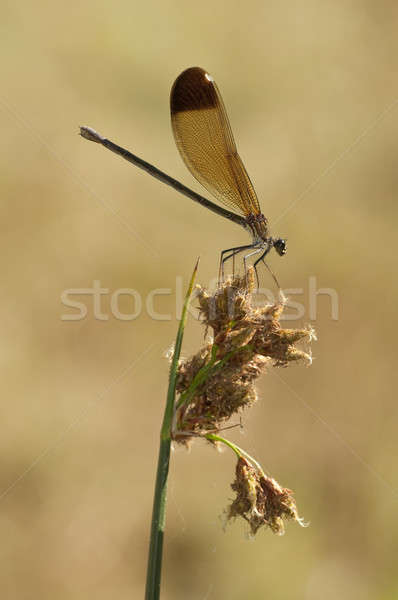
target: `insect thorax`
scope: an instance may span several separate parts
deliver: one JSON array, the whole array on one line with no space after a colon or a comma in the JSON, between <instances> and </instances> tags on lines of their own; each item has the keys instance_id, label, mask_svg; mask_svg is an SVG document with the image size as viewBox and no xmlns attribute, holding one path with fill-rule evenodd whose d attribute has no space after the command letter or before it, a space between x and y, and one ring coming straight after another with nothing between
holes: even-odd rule
<instances>
[{"instance_id":1,"label":"insect thorax","mask_svg":"<svg viewBox=\"0 0 398 600\"><path fill-rule=\"evenodd\" d=\"M246 218L247 223L252 231L254 237L260 240L266 241L269 236L268 227L268 222L265 216L261 213L256 214L250 213Z\"/></svg>"}]
</instances>

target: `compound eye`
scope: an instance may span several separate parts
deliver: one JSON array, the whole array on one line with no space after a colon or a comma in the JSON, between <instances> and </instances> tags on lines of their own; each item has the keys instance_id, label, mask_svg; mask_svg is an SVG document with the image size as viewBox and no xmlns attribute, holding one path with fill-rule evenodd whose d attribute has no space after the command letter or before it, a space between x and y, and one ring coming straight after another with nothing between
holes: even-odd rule
<instances>
[{"instance_id":1,"label":"compound eye","mask_svg":"<svg viewBox=\"0 0 398 600\"><path fill-rule=\"evenodd\" d=\"M275 248L279 255L282 256L285 254L286 254L287 248L286 240L282 239L277 239L274 245Z\"/></svg>"}]
</instances>

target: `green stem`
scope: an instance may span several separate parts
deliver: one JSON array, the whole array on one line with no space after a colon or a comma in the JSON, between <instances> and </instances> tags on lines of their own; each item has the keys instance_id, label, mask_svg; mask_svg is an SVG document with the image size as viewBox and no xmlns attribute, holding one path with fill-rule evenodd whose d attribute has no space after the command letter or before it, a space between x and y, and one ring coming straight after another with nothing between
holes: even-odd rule
<instances>
[{"instance_id":1,"label":"green stem","mask_svg":"<svg viewBox=\"0 0 398 600\"><path fill-rule=\"evenodd\" d=\"M236 353L249 347L247 346L237 348L227 353L223 358L216 362L216 356L218 347L214 344L211 350L211 355L209 363L205 364L197 373L193 379L189 387L181 396L176 405L176 409L180 408L184 404L186 404L190 401L199 385L201 385L208 377L212 375L218 370Z\"/></svg>"},{"instance_id":2,"label":"green stem","mask_svg":"<svg viewBox=\"0 0 398 600\"><path fill-rule=\"evenodd\" d=\"M191 383L189 387L181 396L176 405L176 409L180 408L181 405L188 403L193 396L198 386L202 383L207 379L208 373L214 364L216 360L216 355L218 347L214 344L211 350L211 355L209 363L205 364L196 374Z\"/></svg>"},{"instance_id":3,"label":"green stem","mask_svg":"<svg viewBox=\"0 0 398 600\"><path fill-rule=\"evenodd\" d=\"M240 448L228 440L218 435L209 433L204 436L204 437L210 441L217 441L224 444L233 450L239 458L242 456L242 451L241 453Z\"/></svg>"},{"instance_id":4,"label":"green stem","mask_svg":"<svg viewBox=\"0 0 398 600\"><path fill-rule=\"evenodd\" d=\"M253 465L255 466L261 476L266 477L266 476L260 464L250 455L244 450L235 444L224 438L218 435L209 433L204 435L205 438L211 441L217 441L224 444L233 450L238 457L239 458L243 456Z\"/></svg>"},{"instance_id":5,"label":"green stem","mask_svg":"<svg viewBox=\"0 0 398 600\"><path fill-rule=\"evenodd\" d=\"M177 334L174 352L170 369L169 382L166 405L163 420L160 436L160 443L153 506L150 540L146 583L145 600L159 600L160 588L163 544L164 538L167 494L167 482L169 467L171 440L171 430L175 400L176 385L178 373L178 365L189 303L198 267L199 258L192 275L185 299L180 323Z\"/></svg>"}]
</instances>

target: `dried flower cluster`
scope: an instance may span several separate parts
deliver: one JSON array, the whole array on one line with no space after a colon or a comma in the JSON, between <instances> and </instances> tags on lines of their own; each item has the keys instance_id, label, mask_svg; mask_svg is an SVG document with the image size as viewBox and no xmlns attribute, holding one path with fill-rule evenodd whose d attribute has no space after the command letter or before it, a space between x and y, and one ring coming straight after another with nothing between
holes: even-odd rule
<instances>
[{"instance_id":1,"label":"dried flower cluster","mask_svg":"<svg viewBox=\"0 0 398 600\"><path fill-rule=\"evenodd\" d=\"M313 329L283 329L279 320L284 308L285 300L282 294L277 304L255 307L252 300L253 280L249 278L249 285L244 277L237 277L221 285L212 296L198 285L198 297L201 314L205 327L213 329L213 341L205 345L193 357L180 362L177 392L180 394L175 424L175 439L185 443L190 434L197 435L203 432L219 430L230 417L255 401L257 396L254 384L256 380L268 365L283 367L293 362L302 361L308 364L312 361L310 355L294 345L301 341L310 341L313 336Z\"/></svg>"},{"instance_id":2,"label":"dried flower cluster","mask_svg":"<svg viewBox=\"0 0 398 600\"><path fill-rule=\"evenodd\" d=\"M232 443L216 435L229 419L254 402L257 397L254 383L267 366L285 367L290 364L299 361L310 364L312 355L296 347L296 343L304 341L310 342L314 335L312 328L296 329L286 329L281 326L280 320L286 301L281 293L277 303L259 307L253 305L254 273L250 269L247 277L236 277L223 283L212 295L198 285L197 292L202 320L207 329L212 328L212 341L204 345L197 354L179 364L177 384L178 399L176 405L173 432L173 440L186 445L193 437L201 436L214 444L222 442L233 449L238 457L235 481L230 485L237 496L225 513L229 521L239 515L248 522L252 536L263 526L269 527L274 533L280 534L284 532L283 519L292 519L302 525L291 490L282 487L273 479L266 476L260 465L243 450Z\"/></svg>"},{"instance_id":3,"label":"dried flower cluster","mask_svg":"<svg viewBox=\"0 0 398 600\"><path fill-rule=\"evenodd\" d=\"M255 535L261 526L267 526L275 533L281 536L284 532L284 526L283 519L293 519L303 526L303 522L298 515L296 505L291 490L281 487L274 479L270 478L249 463L245 458L241 456L238 460L236 467L236 479L231 485L237 496L227 510L227 520L241 516L249 523L251 534Z\"/></svg>"}]
</instances>

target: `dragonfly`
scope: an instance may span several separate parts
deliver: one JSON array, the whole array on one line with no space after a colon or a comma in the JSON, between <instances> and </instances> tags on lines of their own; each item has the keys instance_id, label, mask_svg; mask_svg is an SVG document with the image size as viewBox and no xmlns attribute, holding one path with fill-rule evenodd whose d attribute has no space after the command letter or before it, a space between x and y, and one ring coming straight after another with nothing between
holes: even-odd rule
<instances>
[{"instance_id":1,"label":"dragonfly","mask_svg":"<svg viewBox=\"0 0 398 600\"><path fill-rule=\"evenodd\" d=\"M192 67L183 71L176 79L171 89L170 100L171 123L176 145L185 164L196 180L219 202L228 208L225 208L197 193L152 165L101 135L89 126L80 127L80 133L85 139L98 143L127 160L169 186L215 213L239 225L251 234L251 243L226 249L221 252L220 261L220 272L223 280L225 262L245 251L243 262L247 273L247 260L252 257L258 283L257 265L262 261L270 271L278 286L276 278L264 259L273 247L279 256L285 255L287 250L286 239L271 236L268 221L262 212L252 182L238 153L225 107L219 90L212 76L205 70L199 67Z\"/></svg>"}]
</instances>

